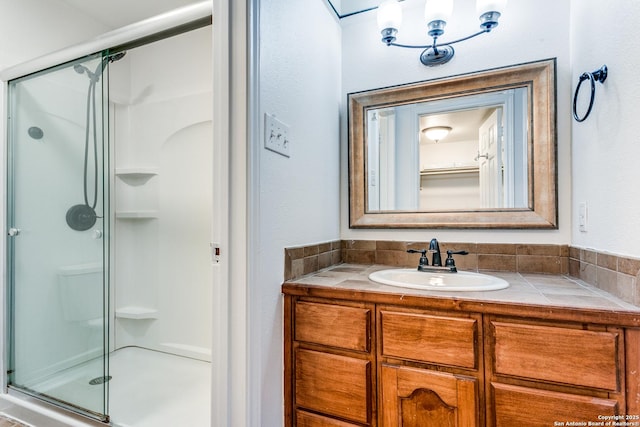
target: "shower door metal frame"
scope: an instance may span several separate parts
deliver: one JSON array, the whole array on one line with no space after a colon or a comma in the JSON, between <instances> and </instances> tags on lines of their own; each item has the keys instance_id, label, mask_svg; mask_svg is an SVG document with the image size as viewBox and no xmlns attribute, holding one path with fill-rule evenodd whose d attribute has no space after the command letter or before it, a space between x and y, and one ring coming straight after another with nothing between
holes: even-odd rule
<instances>
[{"instance_id":1,"label":"shower door metal frame","mask_svg":"<svg viewBox=\"0 0 640 427\"><path fill-rule=\"evenodd\" d=\"M15 274L14 264L16 239L19 235L20 230L16 228L15 195L15 152L14 129L11 125L11 115L15 110L14 99L11 95L11 83L34 78L36 74L47 73L70 67L96 57L105 62L109 55L109 50L101 52L28 75L13 79L5 84L5 94L7 112L5 121L6 137L5 159L7 167L5 209L6 214L5 273L6 278L4 331L5 335L4 350L5 371L3 377L5 392L12 390L38 399L44 402L102 422L109 422L109 403L108 382L101 383L104 413L94 411L20 385L11 384L11 378L14 373L15 359L15 330L14 326ZM110 285L111 266L110 259L111 254L110 233L112 223L110 191L111 185L110 161L111 157L108 98L108 64L101 78L101 112L100 116L102 133L101 157L102 161L101 189L103 210L102 214L103 220L100 238L102 242L102 281L103 285L102 300L103 309L102 350L102 371L106 379L109 374L110 316L110 300L111 296Z\"/></svg>"}]
</instances>

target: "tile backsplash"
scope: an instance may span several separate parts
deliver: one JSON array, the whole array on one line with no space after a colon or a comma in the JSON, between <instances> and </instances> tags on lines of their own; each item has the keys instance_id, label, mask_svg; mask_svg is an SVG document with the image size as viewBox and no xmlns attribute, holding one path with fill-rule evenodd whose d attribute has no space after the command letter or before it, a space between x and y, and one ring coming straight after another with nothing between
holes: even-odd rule
<instances>
[{"instance_id":1,"label":"tile backsplash","mask_svg":"<svg viewBox=\"0 0 640 427\"><path fill-rule=\"evenodd\" d=\"M461 270L476 271L505 271L525 273L537 273L573 276L610 293L632 304L640 305L640 259L625 257L562 245L530 244L448 243L440 242L443 263L446 256L446 250L466 250L469 255L454 255L457 267ZM337 240L334 241L285 249L285 280L290 280L341 263L364 264L380 264L399 267L414 267L418 265L420 254L408 254L406 249L426 249L429 242L378 241L374 240Z\"/></svg>"},{"instance_id":2,"label":"tile backsplash","mask_svg":"<svg viewBox=\"0 0 640 427\"><path fill-rule=\"evenodd\" d=\"M336 264L343 263L341 254L342 242L338 240L324 243L289 248L285 248L285 280L290 280L304 275L309 274Z\"/></svg>"},{"instance_id":3,"label":"tile backsplash","mask_svg":"<svg viewBox=\"0 0 640 427\"><path fill-rule=\"evenodd\" d=\"M358 264L380 264L401 267L414 267L418 265L420 254L408 254L407 249L423 249L428 247L428 242L379 241L371 240L342 240L285 249L285 280L290 280L342 262ZM446 256L446 250L466 250L469 255L455 255L456 265L462 270L478 271L482 270L558 274L568 274L568 246L562 245L496 244L460 243L440 242L443 263Z\"/></svg>"},{"instance_id":4,"label":"tile backsplash","mask_svg":"<svg viewBox=\"0 0 640 427\"><path fill-rule=\"evenodd\" d=\"M443 264L446 257L446 250L466 250L469 255L453 255L459 269L464 270L479 271L483 270L531 273L566 274L568 270L568 246L564 245L499 244L463 243L455 243L439 242ZM428 247L428 242L372 241L344 240L342 244L342 262L357 263L382 264L403 267L417 267L421 255L406 253L408 249L424 249Z\"/></svg>"},{"instance_id":5,"label":"tile backsplash","mask_svg":"<svg viewBox=\"0 0 640 427\"><path fill-rule=\"evenodd\" d=\"M640 305L640 259L619 256L581 248L571 247L569 251L569 274L610 293L633 305Z\"/></svg>"}]
</instances>

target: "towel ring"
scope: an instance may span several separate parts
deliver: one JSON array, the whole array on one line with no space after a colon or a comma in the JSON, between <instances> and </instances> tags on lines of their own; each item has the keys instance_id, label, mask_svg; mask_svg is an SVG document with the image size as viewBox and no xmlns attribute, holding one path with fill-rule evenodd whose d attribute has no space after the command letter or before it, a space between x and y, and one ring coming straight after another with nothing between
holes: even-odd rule
<instances>
[{"instance_id":1,"label":"towel ring","mask_svg":"<svg viewBox=\"0 0 640 427\"><path fill-rule=\"evenodd\" d=\"M585 120L589 115L592 109L595 97L595 82L598 81L602 83L606 80L608 73L608 69L606 65L604 65L599 69L590 73L586 72L581 75L574 94L573 105L573 116L576 121L581 122ZM582 83L589 79L591 88L589 107L583 117L579 117L577 113L577 99Z\"/></svg>"}]
</instances>

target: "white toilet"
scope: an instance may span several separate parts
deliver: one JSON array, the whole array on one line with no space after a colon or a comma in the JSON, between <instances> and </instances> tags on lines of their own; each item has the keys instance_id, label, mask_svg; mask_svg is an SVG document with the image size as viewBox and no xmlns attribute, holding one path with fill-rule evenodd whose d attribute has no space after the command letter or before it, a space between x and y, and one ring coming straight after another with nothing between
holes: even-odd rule
<instances>
[{"instance_id":1,"label":"white toilet","mask_svg":"<svg viewBox=\"0 0 640 427\"><path fill-rule=\"evenodd\" d=\"M94 328L102 327L103 323L104 294L103 287L103 268L100 262L62 267L58 268L58 281L62 307L63 317L66 321L73 322L86 322L87 326Z\"/></svg>"}]
</instances>

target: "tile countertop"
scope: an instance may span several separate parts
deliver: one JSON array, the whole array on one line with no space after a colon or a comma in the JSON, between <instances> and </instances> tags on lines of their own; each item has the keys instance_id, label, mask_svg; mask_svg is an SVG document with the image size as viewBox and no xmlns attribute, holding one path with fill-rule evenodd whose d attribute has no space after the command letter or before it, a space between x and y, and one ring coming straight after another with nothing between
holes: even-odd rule
<instances>
[{"instance_id":1,"label":"tile countertop","mask_svg":"<svg viewBox=\"0 0 640 427\"><path fill-rule=\"evenodd\" d=\"M532 274L508 272L481 272L505 279L511 286L502 290L477 292L458 292L430 291L396 287L377 283L368 279L368 275L374 271L398 267L379 265L339 264L302 277L285 282L282 287L283 293L300 296L310 296L339 298L380 303L398 304L441 309L459 310L508 315L524 315L559 320L567 320L594 321L594 316L603 323L612 323L640 328L640 307L628 303L606 292L575 278L561 275Z\"/></svg>"}]
</instances>

